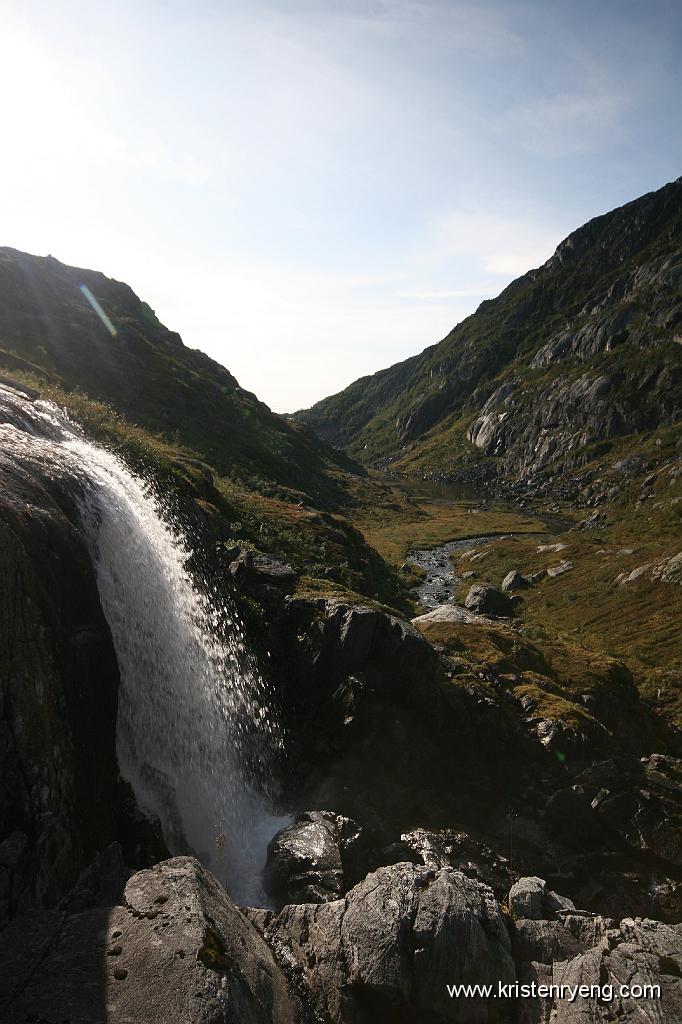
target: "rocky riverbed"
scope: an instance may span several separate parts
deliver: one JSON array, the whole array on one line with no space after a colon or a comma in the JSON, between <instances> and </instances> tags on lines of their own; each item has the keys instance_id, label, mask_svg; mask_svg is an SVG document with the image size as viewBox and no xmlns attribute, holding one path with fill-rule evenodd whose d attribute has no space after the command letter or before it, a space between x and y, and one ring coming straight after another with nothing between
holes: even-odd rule
<instances>
[{"instance_id":1,"label":"rocky riverbed","mask_svg":"<svg viewBox=\"0 0 682 1024\"><path fill-rule=\"evenodd\" d=\"M415 589L420 604L426 609L431 610L441 605L455 602L455 592L464 579L463 574L455 570L452 558L464 552L482 545L491 540L491 536L481 536L450 542L430 549L419 549L410 554L409 562L425 573L424 578Z\"/></svg>"}]
</instances>

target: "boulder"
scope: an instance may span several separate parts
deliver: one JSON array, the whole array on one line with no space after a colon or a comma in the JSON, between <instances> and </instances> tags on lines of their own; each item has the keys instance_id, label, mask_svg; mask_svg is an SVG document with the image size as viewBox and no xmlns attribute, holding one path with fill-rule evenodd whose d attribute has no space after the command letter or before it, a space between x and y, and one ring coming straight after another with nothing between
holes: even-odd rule
<instances>
[{"instance_id":1,"label":"boulder","mask_svg":"<svg viewBox=\"0 0 682 1024\"><path fill-rule=\"evenodd\" d=\"M352 820L328 811L313 811L300 814L296 821L280 830L271 841L268 847L264 879L268 891L282 903L323 903L336 899L349 888L348 879L354 877L358 852L362 844L361 828Z\"/></svg>"},{"instance_id":2,"label":"boulder","mask_svg":"<svg viewBox=\"0 0 682 1024\"><path fill-rule=\"evenodd\" d=\"M516 570L512 570L507 574L502 582L501 587L502 591L506 593L517 591L523 589L527 589L531 584L530 579Z\"/></svg>"},{"instance_id":3,"label":"boulder","mask_svg":"<svg viewBox=\"0 0 682 1024\"><path fill-rule=\"evenodd\" d=\"M470 610L481 614L499 617L510 617L513 613L513 604L510 598L500 590L492 586L481 584L473 584L470 589L465 600L465 607Z\"/></svg>"},{"instance_id":4,"label":"boulder","mask_svg":"<svg viewBox=\"0 0 682 1024\"><path fill-rule=\"evenodd\" d=\"M507 928L491 889L457 871L422 867L407 862L378 869L348 893L345 899L317 906L286 906L266 927L265 936L288 962L293 957L320 1019L337 1024L353 1024L357 1021L450 1020L468 1024L499 1021L504 1001L479 999L450 999L446 985L472 981L484 983L512 982L516 978Z\"/></svg>"},{"instance_id":5,"label":"boulder","mask_svg":"<svg viewBox=\"0 0 682 1024\"><path fill-rule=\"evenodd\" d=\"M524 918L538 921L544 917L544 896L546 885L544 880L536 876L520 878L512 887L509 893L509 909L514 918Z\"/></svg>"},{"instance_id":6,"label":"boulder","mask_svg":"<svg viewBox=\"0 0 682 1024\"><path fill-rule=\"evenodd\" d=\"M419 627L424 627L434 623L465 623L474 624L487 621L484 617L478 614L460 606L449 604L442 604L428 612L413 619L412 623Z\"/></svg>"},{"instance_id":7,"label":"boulder","mask_svg":"<svg viewBox=\"0 0 682 1024\"><path fill-rule=\"evenodd\" d=\"M555 566L548 567L546 571L548 576L555 577L562 575L569 571L573 568L573 562L569 560L563 560L562 562Z\"/></svg>"},{"instance_id":8,"label":"boulder","mask_svg":"<svg viewBox=\"0 0 682 1024\"><path fill-rule=\"evenodd\" d=\"M27 1024L31 1021L75 1021L90 1024L106 1020L108 1024L210 1024L231 1020L243 1024L302 1024L311 1020L255 926L236 908L215 878L192 857L177 857L135 874L126 885L122 906L94 907L66 916L62 913L19 916L0 937L0 1018L10 1024Z\"/></svg>"}]
</instances>

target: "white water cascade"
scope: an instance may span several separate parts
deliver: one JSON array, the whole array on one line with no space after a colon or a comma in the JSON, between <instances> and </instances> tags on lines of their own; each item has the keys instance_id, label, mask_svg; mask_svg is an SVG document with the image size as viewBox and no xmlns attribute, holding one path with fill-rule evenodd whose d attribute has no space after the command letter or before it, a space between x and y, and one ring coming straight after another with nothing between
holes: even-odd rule
<instances>
[{"instance_id":1,"label":"white water cascade","mask_svg":"<svg viewBox=\"0 0 682 1024\"><path fill-rule=\"evenodd\" d=\"M131 473L116 455L86 440L79 428L51 403L32 400L15 389L0 385L0 445L7 456L39 468L43 476L77 483L77 500L96 572L101 603L113 637L121 678L117 727L117 751L121 773L130 783L142 810L159 818L167 845L175 853L194 852L224 882L237 901L259 903L263 898L259 880L267 842L283 821L273 815L269 799L273 758L282 740L267 688L246 645L241 625L228 601L214 593L207 595L198 589L186 567L190 551L186 539L148 483Z\"/></svg>"}]
</instances>

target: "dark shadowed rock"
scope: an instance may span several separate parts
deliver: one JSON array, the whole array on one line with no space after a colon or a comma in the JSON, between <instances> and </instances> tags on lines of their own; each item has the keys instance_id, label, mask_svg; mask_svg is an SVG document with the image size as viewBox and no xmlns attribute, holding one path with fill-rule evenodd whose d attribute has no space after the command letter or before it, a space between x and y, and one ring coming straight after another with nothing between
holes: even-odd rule
<instances>
[{"instance_id":1,"label":"dark shadowed rock","mask_svg":"<svg viewBox=\"0 0 682 1024\"><path fill-rule=\"evenodd\" d=\"M512 570L507 575L502 582L501 587L502 591L506 593L514 592L519 590L526 589L531 585L530 579L516 570Z\"/></svg>"},{"instance_id":2,"label":"dark shadowed rock","mask_svg":"<svg viewBox=\"0 0 682 1024\"><path fill-rule=\"evenodd\" d=\"M505 617L510 617L513 613L514 606L511 599L503 592L492 586L481 584L473 584L470 589L465 600L465 607L480 614Z\"/></svg>"},{"instance_id":3,"label":"dark shadowed rock","mask_svg":"<svg viewBox=\"0 0 682 1024\"><path fill-rule=\"evenodd\" d=\"M123 905L43 917L39 928L31 918L18 917L0 939L0 992L7 993L0 1015L6 1024L27 1024L32 1021L75 1021L82 1024L197 1024L303 1024L310 1019L258 931L234 905L214 877L193 858L174 858L134 875L126 886ZM13 968L19 972L18 984L11 972Z\"/></svg>"},{"instance_id":4,"label":"dark shadowed rock","mask_svg":"<svg viewBox=\"0 0 682 1024\"><path fill-rule=\"evenodd\" d=\"M264 878L268 889L281 903L322 903L337 899L349 886L349 877L353 877L353 871L359 848L362 844L361 829L352 820L328 811L315 811L302 813L295 822L279 831L269 844Z\"/></svg>"},{"instance_id":5,"label":"dark shadowed rock","mask_svg":"<svg viewBox=\"0 0 682 1024\"><path fill-rule=\"evenodd\" d=\"M9 451L0 451L0 575L4 583L0 591L0 886L0 919L30 906L53 906L70 888L97 851L116 838L115 809L118 773L115 752L118 669L110 632L101 607L93 569L73 501L41 466L14 459Z\"/></svg>"}]
</instances>

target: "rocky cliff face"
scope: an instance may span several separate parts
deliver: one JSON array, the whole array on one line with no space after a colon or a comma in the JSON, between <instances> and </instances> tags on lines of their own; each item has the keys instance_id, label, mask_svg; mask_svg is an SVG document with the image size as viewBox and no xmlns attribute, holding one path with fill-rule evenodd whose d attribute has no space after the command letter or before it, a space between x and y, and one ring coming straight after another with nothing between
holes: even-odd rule
<instances>
[{"instance_id":1,"label":"rocky cliff face","mask_svg":"<svg viewBox=\"0 0 682 1024\"><path fill-rule=\"evenodd\" d=\"M363 380L296 416L331 442L369 464L446 477L504 477L508 482L560 475L600 456L618 438L666 427L678 422L682 363L682 184L680 180L590 222L568 237L545 265L512 283L496 300L488 301L437 345L411 359Z\"/></svg>"},{"instance_id":2,"label":"rocky cliff face","mask_svg":"<svg viewBox=\"0 0 682 1024\"><path fill-rule=\"evenodd\" d=\"M0 921L5 921L21 909L53 906L74 883L80 871L116 836L117 772L115 745L118 669L108 626L101 609L92 567L70 498L34 466L17 464L0 454L3 488L0 497L0 569L3 581L0 597L0 778Z\"/></svg>"}]
</instances>

